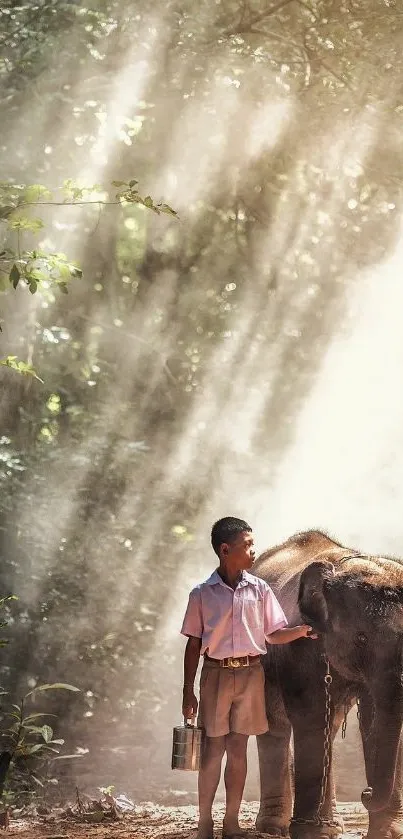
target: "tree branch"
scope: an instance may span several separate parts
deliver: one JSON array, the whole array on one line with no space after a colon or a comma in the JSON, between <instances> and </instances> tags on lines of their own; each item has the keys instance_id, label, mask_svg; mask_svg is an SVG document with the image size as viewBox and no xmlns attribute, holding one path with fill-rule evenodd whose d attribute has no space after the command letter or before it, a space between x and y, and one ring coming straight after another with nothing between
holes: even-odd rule
<instances>
[{"instance_id":1,"label":"tree branch","mask_svg":"<svg viewBox=\"0 0 403 839\"><path fill-rule=\"evenodd\" d=\"M259 13L254 15L244 22L242 22L245 16L245 10L243 9L240 21L232 28L228 29L222 33L224 37L229 37L241 34L247 33L251 27L263 20L275 14L279 11L296 0L281 0L277 4Z\"/></svg>"}]
</instances>

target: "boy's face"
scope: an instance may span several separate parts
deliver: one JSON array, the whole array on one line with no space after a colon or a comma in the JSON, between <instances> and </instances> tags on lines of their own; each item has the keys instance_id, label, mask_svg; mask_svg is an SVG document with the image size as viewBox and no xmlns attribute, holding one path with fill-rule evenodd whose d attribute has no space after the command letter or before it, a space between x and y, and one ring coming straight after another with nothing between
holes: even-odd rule
<instances>
[{"instance_id":1,"label":"boy's face","mask_svg":"<svg viewBox=\"0 0 403 839\"><path fill-rule=\"evenodd\" d=\"M253 533L249 531L244 531L240 533L229 542L221 545L220 554L220 558L229 563L234 570L246 570L251 567L255 559L254 540Z\"/></svg>"}]
</instances>

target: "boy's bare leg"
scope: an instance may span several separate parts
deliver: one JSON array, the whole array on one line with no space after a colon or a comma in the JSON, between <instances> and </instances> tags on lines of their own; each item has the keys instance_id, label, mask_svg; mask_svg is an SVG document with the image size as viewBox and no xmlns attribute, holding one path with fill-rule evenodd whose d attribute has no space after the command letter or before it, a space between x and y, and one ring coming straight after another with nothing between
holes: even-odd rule
<instances>
[{"instance_id":1,"label":"boy's bare leg","mask_svg":"<svg viewBox=\"0 0 403 839\"><path fill-rule=\"evenodd\" d=\"M206 737L204 741L198 781L199 801L199 822L197 835L198 839L212 839L213 833L212 806L220 779L221 773L221 766L226 744L226 737Z\"/></svg>"},{"instance_id":2,"label":"boy's bare leg","mask_svg":"<svg viewBox=\"0 0 403 839\"><path fill-rule=\"evenodd\" d=\"M229 837L240 832L238 817L246 779L247 767L247 748L248 736L234 733L229 733L225 739L226 743L227 761L224 776L226 791L226 808L223 825L223 837Z\"/></svg>"}]
</instances>

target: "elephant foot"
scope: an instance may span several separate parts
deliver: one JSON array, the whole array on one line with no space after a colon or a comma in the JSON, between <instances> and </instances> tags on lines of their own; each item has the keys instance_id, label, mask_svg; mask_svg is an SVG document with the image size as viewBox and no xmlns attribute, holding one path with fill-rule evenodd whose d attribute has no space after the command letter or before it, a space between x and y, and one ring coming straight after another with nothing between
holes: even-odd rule
<instances>
[{"instance_id":1,"label":"elephant foot","mask_svg":"<svg viewBox=\"0 0 403 839\"><path fill-rule=\"evenodd\" d=\"M267 834L271 837L280 837L283 839L290 839L290 835L288 826L280 826L280 825L271 823L268 819L260 819L258 818L256 822L256 832L259 834Z\"/></svg>"},{"instance_id":2,"label":"elephant foot","mask_svg":"<svg viewBox=\"0 0 403 839\"><path fill-rule=\"evenodd\" d=\"M263 833L275 837L281 837L284 839L290 839L289 826L289 817L287 818L283 812L282 816L278 811L276 815L267 811L258 813L255 825L257 833Z\"/></svg>"},{"instance_id":3,"label":"elephant foot","mask_svg":"<svg viewBox=\"0 0 403 839\"><path fill-rule=\"evenodd\" d=\"M316 824L313 820L293 819L290 828L290 833L291 839L342 839L344 828L343 822L338 815L333 820L329 820L324 819L322 823Z\"/></svg>"},{"instance_id":4,"label":"elephant foot","mask_svg":"<svg viewBox=\"0 0 403 839\"><path fill-rule=\"evenodd\" d=\"M385 819L384 815L382 819L382 814L371 814L369 821L369 829L367 835L367 839L403 839L403 816L397 816L392 819Z\"/></svg>"}]
</instances>

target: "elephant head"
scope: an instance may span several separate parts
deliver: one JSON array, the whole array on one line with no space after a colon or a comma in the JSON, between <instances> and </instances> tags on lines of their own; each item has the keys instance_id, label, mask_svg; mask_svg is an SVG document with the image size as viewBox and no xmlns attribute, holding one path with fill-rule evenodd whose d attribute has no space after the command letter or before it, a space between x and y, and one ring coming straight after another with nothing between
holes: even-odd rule
<instances>
[{"instance_id":1,"label":"elephant head","mask_svg":"<svg viewBox=\"0 0 403 839\"><path fill-rule=\"evenodd\" d=\"M403 633L403 568L396 563L396 574L391 573L391 568L382 569L381 561L377 564L368 559L368 566L356 564L350 570L326 560L313 562L301 574L298 603L302 616L323 636L326 652L333 669L357 686L357 695L363 690L370 699L374 712L370 735L371 741L371 764L367 769L369 788L362 794L362 802L371 813L383 810L388 804L393 791L403 718L402 657Z\"/></svg>"}]
</instances>

